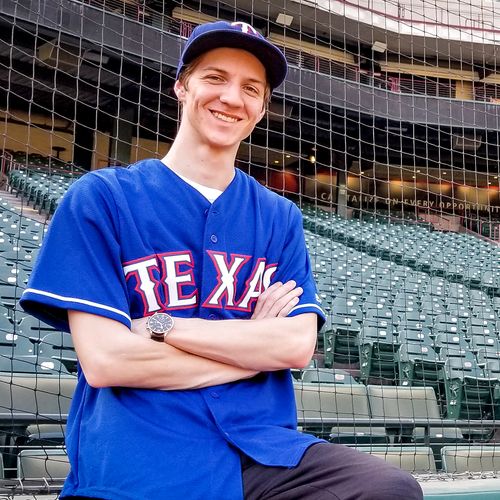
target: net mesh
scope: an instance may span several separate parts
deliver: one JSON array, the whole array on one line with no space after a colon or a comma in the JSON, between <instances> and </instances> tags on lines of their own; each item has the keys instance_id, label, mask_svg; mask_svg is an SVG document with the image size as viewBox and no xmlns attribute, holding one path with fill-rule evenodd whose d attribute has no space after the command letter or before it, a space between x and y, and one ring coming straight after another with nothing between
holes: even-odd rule
<instances>
[{"instance_id":1,"label":"net mesh","mask_svg":"<svg viewBox=\"0 0 500 500\"><path fill-rule=\"evenodd\" d=\"M311 365L293 372L299 427L307 432L378 455L424 478L496 477L500 462L495 426L500 406L500 208L499 186L500 73L497 48L500 35L500 3L495 1L263 1L217 2L138 0L0 0L0 160L0 418L1 486L3 493L57 493L68 470L63 440L76 369L76 358L70 337L27 315L17 305L51 218L68 186L87 171L165 155L176 134L179 112L173 89L177 61L184 41L198 23L216 19L248 21L283 50L290 65L288 79L272 98L267 115L239 150L236 165L273 190L295 201L302 210L305 236L326 318Z\"/></svg>"}]
</instances>

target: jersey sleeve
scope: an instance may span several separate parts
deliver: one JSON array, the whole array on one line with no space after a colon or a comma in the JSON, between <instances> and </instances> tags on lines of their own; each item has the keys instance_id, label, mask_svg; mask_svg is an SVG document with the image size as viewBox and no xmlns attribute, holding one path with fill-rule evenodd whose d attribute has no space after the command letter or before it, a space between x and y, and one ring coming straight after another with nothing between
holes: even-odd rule
<instances>
[{"instance_id":1,"label":"jersey sleeve","mask_svg":"<svg viewBox=\"0 0 500 500\"><path fill-rule=\"evenodd\" d=\"M67 312L69 309L91 313L116 320L130 327L131 323L127 290L121 262L118 226L118 212L109 188L96 174L88 173L72 185L64 197L51 222L27 286L20 300L20 304L25 311L60 330L69 331Z\"/></svg>"},{"instance_id":2,"label":"jersey sleeve","mask_svg":"<svg viewBox=\"0 0 500 500\"><path fill-rule=\"evenodd\" d=\"M318 329L322 326L325 321L325 314L322 308L314 280L308 252L306 247L303 229L301 212L296 206L292 204L290 209L289 220L285 245L278 263L277 271L273 281L278 281L285 282L293 279L298 285L304 289L298 304L289 312L288 316L294 316L300 314L312 312L318 314Z\"/></svg>"}]
</instances>

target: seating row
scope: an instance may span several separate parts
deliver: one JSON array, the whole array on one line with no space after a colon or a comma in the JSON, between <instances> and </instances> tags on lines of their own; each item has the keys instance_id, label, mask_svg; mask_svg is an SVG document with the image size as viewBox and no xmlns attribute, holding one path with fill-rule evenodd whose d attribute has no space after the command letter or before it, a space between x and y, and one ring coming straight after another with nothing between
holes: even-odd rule
<instances>
[{"instance_id":1,"label":"seating row","mask_svg":"<svg viewBox=\"0 0 500 500\"><path fill-rule=\"evenodd\" d=\"M444 233L429 230L428 226L416 224L383 224L379 222L371 222L343 219L334 214L306 206L303 210L304 227L319 235L325 236L330 240L383 259L408 266L415 270L427 272L432 275L446 277L452 281L459 282L475 288L482 288L492 295L500 294L500 249L471 235L460 233Z\"/></svg>"},{"instance_id":2,"label":"seating row","mask_svg":"<svg viewBox=\"0 0 500 500\"><path fill-rule=\"evenodd\" d=\"M306 432L318 433L323 436L332 434L332 422L339 418L350 419L356 425L356 419L431 419L442 419L435 390L430 386L400 386L335 383L329 384L299 381L295 381L295 395L298 419ZM500 407L500 394L497 389L486 393L482 386L464 386L452 380L446 384L447 419L480 419L483 414L498 415ZM390 438L383 426L377 428L377 441L385 442ZM399 426L399 435L392 431L392 436L402 440L408 437ZM359 438L352 435L343 435L344 441L351 439L359 443ZM370 427L367 437L370 443L375 430ZM450 432L455 441L460 435L455 429ZM439 434L444 431L439 427L435 427L431 431ZM413 432L416 426L410 422L407 431ZM475 413L481 413L478 417Z\"/></svg>"},{"instance_id":3,"label":"seating row","mask_svg":"<svg viewBox=\"0 0 500 500\"><path fill-rule=\"evenodd\" d=\"M54 212L63 196L70 185L82 175L81 172L70 172L60 173L57 168L54 173L48 166L48 169L40 167L34 169L30 167L29 169L10 170L9 175L9 187L11 192L15 192L17 196L22 196L25 200L27 204L32 203L33 208L38 208L40 214L43 211L50 215Z\"/></svg>"},{"instance_id":4,"label":"seating row","mask_svg":"<svg viewBox=\"0 0 500 500\"><path fill-rule=\"evenodd\" d=\"M51 483L62 483L69 472L69 463L65 448L57 448L41 450L22 450L17 457L17 473L19 479L33 479L44 480ZM500 448L490 445L480 446L443 446L440 451L442 459L443 471L452 474L470 472L500 471ZM370 447L356 447L359 451L375 455L396 466L413 473L433 473L437 471L433 453L429 447L419 446L372 446ZM0 465L0 479L3 472Z\"/></svg>"}]
</instances>

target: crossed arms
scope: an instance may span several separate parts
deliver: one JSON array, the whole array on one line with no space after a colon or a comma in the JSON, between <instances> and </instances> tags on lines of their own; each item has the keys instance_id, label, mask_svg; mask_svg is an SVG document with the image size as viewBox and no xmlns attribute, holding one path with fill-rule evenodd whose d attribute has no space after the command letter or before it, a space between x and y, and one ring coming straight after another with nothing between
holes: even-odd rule
<instances>
[{"instance_id":1,"label":"crossed arms","mask_svg":"<svg viewBox=\"0 0 500 500\"><path fill-rule=\"evenodd\" d=\"M251 377L261 371L271 371L289 368L301 368L309 362L315 348L317 319L315 313L307 313L292 317L285 317L297 303L302 290L291 281L284 284L277 282L260 295L251 320L231 320L211 321L195 318L191 319L175 318L175 325L163 344L148 338L145 326L145 317L134 321L131 330L119 322L103 317L78 311L68 311L70 327L80 364L88 383L95 387L110 387L115 386L169 390L201 388Z\"/></svg>"}]
</instances>

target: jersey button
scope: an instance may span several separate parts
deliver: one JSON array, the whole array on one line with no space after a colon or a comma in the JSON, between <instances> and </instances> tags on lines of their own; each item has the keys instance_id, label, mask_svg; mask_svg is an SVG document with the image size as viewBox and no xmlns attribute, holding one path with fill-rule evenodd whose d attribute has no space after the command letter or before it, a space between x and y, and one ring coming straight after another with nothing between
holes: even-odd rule
<instances>
[{"instance_id":1,"label":"jersey button","mask_svg":"<svg viewBox=\"0 0 500 500\"><path fill-rule=\"evenodd\" d=\"M213 233L210 237L210 239L212 242L213 243L217 243L218 239L216 235L214 234Z\"/></svg>"},{"instance_id":2,"label":"jersey button","mask_svg":"<svg viewBox=\"0 0 500 500\"><path fill-rule=\"evenodd\" d=\"M219 394L216 392L211 392L210 394L212 398L217 399L219 398Z\"/></svg>"},{"instance_id":3,"label":"jersey button","mask_svg":"<svg viewBox=\"0 0 500 500\"><path fill-rule=\"evenodd\" d=\"M216 315L214 314L210 314L208 317L209 320L214 320L216 319Z\"/></svg>"}]
</instances>

